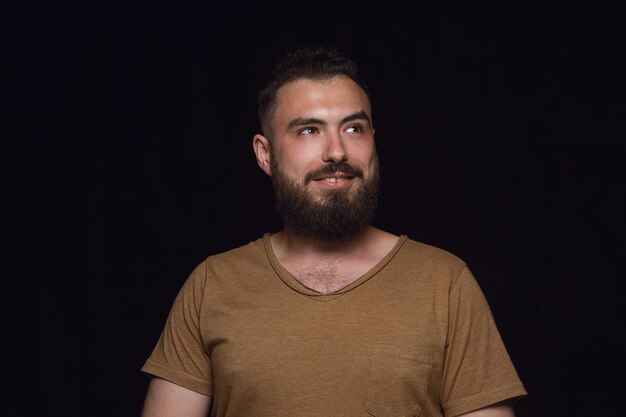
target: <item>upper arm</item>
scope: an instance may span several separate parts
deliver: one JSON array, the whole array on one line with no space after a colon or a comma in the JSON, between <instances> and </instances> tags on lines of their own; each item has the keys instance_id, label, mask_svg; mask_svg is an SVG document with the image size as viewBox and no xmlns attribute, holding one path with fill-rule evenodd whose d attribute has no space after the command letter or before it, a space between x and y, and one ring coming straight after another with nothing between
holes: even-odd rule
<instances>
[{"instance_id":1,"label":"upper arm","mask_svg":"<svg viewBox=\"0 0 626 417\"><path fill-rule=\"evenodd\" d=\"M507 401L495 404L464 414L463 414L458 417L515 417L513 406L511 401Z\"/></svg>"},{"instance_id":2,"label":"upper arm","mask_svg":"<svg viewBox=\"0 0 626 417\"><path fill-rule=\"evenodd\" d=\"M506 411L508 407L498 407L490 409L486 406L510 399L526 396L526 392L507 353L484 295L469 270L465 266L449 293L449 302L448 331L443 361L443 372L441 394L441 404L447 416L458 416L473 410L480 410L487 407L479 416L512 416L511 412Z\"/></svg>"},{"instance_id":3,"label":"upper arm","mask_svg":"<svg viewBox=\"0 0 626 417\"><path fill-rule=\"evenodd\" d=\"M197 417L206 417L210 410L212 397L201 394L159 378L153 378L150 383L143 408L142 417L176 417L180 416Z\"/></svg>"}]
</instances>

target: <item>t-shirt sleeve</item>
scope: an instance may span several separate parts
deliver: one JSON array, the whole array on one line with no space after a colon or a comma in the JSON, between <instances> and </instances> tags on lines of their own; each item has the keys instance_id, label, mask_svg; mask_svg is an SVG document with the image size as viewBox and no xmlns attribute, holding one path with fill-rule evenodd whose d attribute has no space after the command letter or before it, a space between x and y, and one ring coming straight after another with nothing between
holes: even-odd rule
<instances>
[{"instance_id":1,"label":"t-shirt sleeve","mask_svg":"<svg viewBox=\"0 0 626 417\"><path fill-rule=\"evenodd\" d=\"M197 267L185 283L176 298L169 315L164 329L155 348L143 367L142 371L202 394L211 396L213 394L211 362L203 343L200 323L206 271L206 266L204 263Z\"/></svg>"},{"instance_id":2,"label":"t-shirt sleeve","mask_svg":"<svg viewBox=\"0 0 626 417\"><path fill-rule=\"evenodd\" d=\"M446 417L453 417L491 405L504 400L517 398L527 394L509 357L495 324L491 311L483 294L468 268L465 266L451 289L449 301L449 324L444 361L441 402Z\"/></svg>"}]
</instances>

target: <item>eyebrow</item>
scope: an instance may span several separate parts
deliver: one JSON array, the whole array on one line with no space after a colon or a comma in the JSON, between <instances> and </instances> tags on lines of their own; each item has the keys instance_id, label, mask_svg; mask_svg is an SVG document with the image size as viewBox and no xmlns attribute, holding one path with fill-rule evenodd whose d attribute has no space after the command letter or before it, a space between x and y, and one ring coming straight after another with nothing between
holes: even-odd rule
<instances>
[{"instance_id":1,"label":"eyebrow","mask_svg":"<svg viewBox=\"0 0 626 417\"><path fill-rule=\"evenodd\" d=\"M307 118L299 117L289 122L287 129L289 129L300 126L311 125L326 125L327 123L323 120L315 118ZM371 124L369 116L363 111L360 111L344 117L341 121L341 124L347 123L356 120L364 120Z\"/></svg>"},{"instance_id":2,"label":"eyebrow","mask_svg":"<svg viewBox=\"0 0 626 417\"><path fill-rule=\"evenodd\" d=\"M371 124L371 121L368 115L363 111L360 111L348 116L347 116L343 119L342 120L342 124L356 120L364 120Z\"/></svg>"},{"instance_id":3,"label":"eyebrow","mask_svg":"<svg viewBox=\"0 0 626 417\"><path fill-rule=\"evenodd\" d=\"M314 118L303 118L299 117L290 121L287 127L287 129L291 129L291 128L300 126L309 125L323 125L327 124L323 120Z\"/></svg>"}]
</instances>

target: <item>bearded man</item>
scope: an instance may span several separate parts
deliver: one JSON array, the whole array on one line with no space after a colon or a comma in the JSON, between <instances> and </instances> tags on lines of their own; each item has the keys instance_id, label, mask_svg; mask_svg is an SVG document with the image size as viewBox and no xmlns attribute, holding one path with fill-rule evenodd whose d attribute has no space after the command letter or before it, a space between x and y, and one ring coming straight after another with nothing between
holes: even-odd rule
<instances>
[{"instance_id":1,"label":"bearded man","mask_svg":"<svg viewBox=\"0 0 626 417\"><path fill-rule=\"evenodd\" d=\"M269 81L259 95L259 116L263 134L254 135L253 146L260 168L272 178L283 229L234 250L208 258L194 270L177 297L159 342L142 370L153 375L144 407L144 416L248 416L261 417L456 416L513 417L512 400L526 394L500 338L487 303L465 263L449 253L371 226L376 204L379 174L370 102L354 62L334 49L308 46L288 54L277 63Z\"/></svg>"}]
</instances>

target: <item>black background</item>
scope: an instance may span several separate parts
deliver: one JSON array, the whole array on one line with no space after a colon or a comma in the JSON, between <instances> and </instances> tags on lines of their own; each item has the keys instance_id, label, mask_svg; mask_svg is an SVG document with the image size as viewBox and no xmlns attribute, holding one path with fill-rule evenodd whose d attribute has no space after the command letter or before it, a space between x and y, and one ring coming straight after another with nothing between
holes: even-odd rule
<instances>
[{"instance_id":1,"label":"black background","mask_svg":"<svg viewBox=\"0 0 626 417\"><path fill-rule=\"evenodd\" d=\"M286 49L306 43L334 43L360 63L370 86L383 181L376 226L451 251L469 263L489 301L510 354L531 396L516 404L519 417L621 415L623 390L622 310L625 248L624 215L626 114L624 36L620 10L609 5L487 2L398 5L386 2L375 5L323 2L279 6L255 3L151 3L27 4L6 13L4 56L8 72L3 147L6 221L3 234L13 250L7 251L7 276L9 366L8 408L34 415L139 415L148 380L139 370L158 338L173 298L190 271L208 255L242 245L280 227L273 213L271 185L254 161L250 139L257 130L255 96L265 70Z\"/></svg>"}]
</instances>

